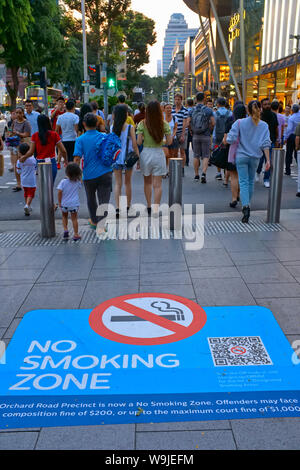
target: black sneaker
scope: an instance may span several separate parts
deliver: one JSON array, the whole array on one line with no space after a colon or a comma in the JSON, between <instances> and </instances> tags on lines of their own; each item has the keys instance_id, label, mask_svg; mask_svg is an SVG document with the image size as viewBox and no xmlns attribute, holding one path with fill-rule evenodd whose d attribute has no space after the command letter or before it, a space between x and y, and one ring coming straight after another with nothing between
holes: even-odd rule
<instances>
[{"instance_id":1,"label":"black sneaker","mask_svg":"<svg viewBox=\"0 0 300 470\"><path fill-rule=\"evenodd\" d=\"M202 184L206 184L207 180L206 182L206 175L204 174L202 174L201 178L201 182Z\"/></svg>"},{"instance_id":2,"label":"black sneaker","mask_svg":"<svg viewBox=\"0 0 300 470\"><path fill-rule=\"evenodd\" d=\"M223 177L222 179L222 174L220 173L218 173L215 178L217 180L222 181Z\"/></svg>"},{"instance_id":3,"label":"black sneaker","mask_svg":"<svg viewBox=\"0 0 300 470\"><path fill-rule=\"evenodd\" d=\"M194 179L194 180L199 181L200 180L200 176L198 175L196 175Z\"/></svg>"},{"instance_id":4,"label":"black sneaker","mask_svg":"<svg viewBox=\"0 0 300 470\"><path fill-rule=\"evenodd\" d=\"M299 191L296 195L296 197L300 197L300 193Z\"/></svg>"}]
</instances>

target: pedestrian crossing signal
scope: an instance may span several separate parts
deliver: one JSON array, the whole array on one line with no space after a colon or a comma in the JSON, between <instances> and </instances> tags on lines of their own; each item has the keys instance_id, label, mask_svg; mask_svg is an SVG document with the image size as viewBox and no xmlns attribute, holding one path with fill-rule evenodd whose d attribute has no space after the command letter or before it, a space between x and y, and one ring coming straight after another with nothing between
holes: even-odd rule
<instances>
[{"instance_id":1,"label":"pedestrian crossing signal","mask_svg":"<svg viewBox=\"0 0 300 470\"><path fill-rule=\"evenodd\" d=\"M115 79L113 78L109 78L108 81L108 88L114 88L115 86Z\"/></svg>"}]
</instances>

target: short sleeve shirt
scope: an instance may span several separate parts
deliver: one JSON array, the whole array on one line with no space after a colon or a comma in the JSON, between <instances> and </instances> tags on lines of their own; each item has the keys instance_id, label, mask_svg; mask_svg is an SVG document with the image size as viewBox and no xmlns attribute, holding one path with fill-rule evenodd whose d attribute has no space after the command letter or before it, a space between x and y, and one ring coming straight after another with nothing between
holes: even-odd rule
<instances>
[{"instance_id":1,"label":"short sleeve shirt","mask_svg":"<svg viewBox=\"0 0 300 470\"><path fill-rule=\"evenodd\" d=\"M163 143L164 142L162 142L158 144L153 138L150 134L146 126L143 121L141 122L140 122L137 128L137 135L142 134L144 137L144 147L153 148L157 148L162 147ZM164 121L164 135L171 135L171 130L169 124Z\"/></svg>"},{"instance_id":2,"label":"short sleeve shirt","mask_svg":"<svg viewBox=\"0 0 300 470\"><path fill-rule=\"evenodd\" d=\"M81 182L79 181L71 181L70 179L66 178L61 181L58 186L57 189L62 191L62 199L61 203L62 207L67 207L72 208L79 207L80 203L79 196L79 191L82 186Z\"/></svg>"},{"instance_id":3,"label":"short sleeve shirt","mask_svg":"<svg viewBox=\"0 0 300 470\"><path fill-rule=\"evenodd\" d=\"M183 121L189 117L189 113L188 109L183 106L181 108L177 113L175 105L172 110L172 113L173 117L176 117L178 121L177 134L181 134L183 129ZM186 129L186 132L188 132L188 129Z\"/></svg>"},{"instance_id":4,"label":"short sleeve shirt","mask_svg":"<svg viewBox=\"0 0 300 470\"><path fill-rule=\"evenodd\" d=\"M31 133L31 127L30 123L27 119L22 122L19 122L16 120L13 121L13 131L15 132L24 133L28 133L30 137Z\"/></svg>"},{"instance_id":5,"label":"short sleeve shirt","mask_svg":"<svg viewBox=\"0 0 300 470\"><path fill-rule=\"evenodd\" d=\"M36 156L37 160L39 160L49 158L55 158L55 148L57 144L61 141L59 134L53 131L48 131L47 140L47 144L43 146L39 138L39 134L37 133L33 134L31 138L32 142L34 142L36 146Z\"/></svg>"},{"instance_id":6,"label":"short sleeve shirt","mask_svg":"<svg viewBox=\"0 0 300 470\"><path fill-rule=\"evenodd\" d=\"M58 117L57 122L57 126L61 126L60 127L62 131L62 141L64 142L75 141L77 137L77 134L75 129L75 125L78 125L79 121L79 116L74 113L70 112L66 112Z\"/></svg>"}]
</instances>

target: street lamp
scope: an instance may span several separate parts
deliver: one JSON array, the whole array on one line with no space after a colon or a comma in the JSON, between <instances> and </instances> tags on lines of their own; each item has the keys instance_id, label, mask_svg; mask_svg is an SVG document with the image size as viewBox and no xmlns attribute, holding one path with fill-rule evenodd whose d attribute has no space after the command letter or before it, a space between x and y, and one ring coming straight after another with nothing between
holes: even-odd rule
<instances>
[{"instance_id":1,"label":"street lamp","mask_svg":"<svg viewBox=\"0 0 300 470\"><path fill-rule=\"evenodd\" d=\"M300 39L300 35L290 35L290 40L296 40L296 50L295 67L295 88L297 91L297 75L298 61L299 53Z\"/></svg>"}]
</instances>

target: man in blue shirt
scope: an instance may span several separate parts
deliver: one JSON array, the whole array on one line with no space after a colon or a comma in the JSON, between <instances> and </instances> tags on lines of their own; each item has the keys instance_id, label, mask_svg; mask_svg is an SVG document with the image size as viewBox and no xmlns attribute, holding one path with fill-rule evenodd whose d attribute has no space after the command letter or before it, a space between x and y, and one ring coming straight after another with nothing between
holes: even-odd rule
<instances>
[{"instance_id":1,"label":"man in blue shirt","mask_svg":"<svg viewBox=\"0 0 300 470\"><path fill-rule=\"evenodd\" d=\"M300 123L300 109L298 104L294 104L292 108L292 114L289 118L287 127L285 131L284 137L284 141L287 147L286 156L286 170L285 174L290 176L291 172L290 168L293 160L293 154L295 151L295 140L296 138L295 133L297 125Z\"/></svg>"},{"instance_id":2,"label":"man in blue shirt","mask_svg":"<svg viewBox=\"0 0 300 470\"><path fill-rule=\"evenodd\" d=\"M40 114L36 111L34 111L33 106L33 105L30 99L27 99L25 103L25 111L26 109L25 115L26 119L30 122L31 128L31 135L32 135L37 132L38 132L38 126L37 121L38 117Z\"/></svg>"},{"instance_id":3,"label":"man in blue shirt","mask_svg":"<svg viewBox=\"0 0 300 470\"><path fill-rule=\"evenodd\" d=\"M83 123L86 132L76 140L74 154L74 161L83 158L83 178L87 199L87 203L90 215L89 224L93 229L97 229L97 223L104 219L107 215L106 211L103 216L97 216L97 207L98 209L97 198L98 198L99 205L108 205L110 199L112 184L112 169L103 165L97 154L97 143L103 138L100 133L96 130L97 124L97 116L93 113L87 113L84 118ZM105 231L98 229L98 233Z\"/></svg>"}]
</instances>

